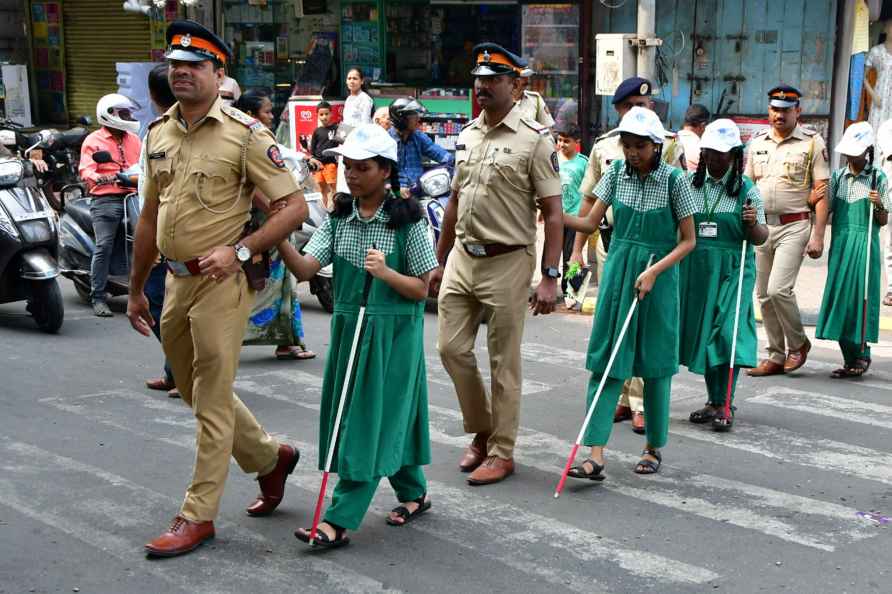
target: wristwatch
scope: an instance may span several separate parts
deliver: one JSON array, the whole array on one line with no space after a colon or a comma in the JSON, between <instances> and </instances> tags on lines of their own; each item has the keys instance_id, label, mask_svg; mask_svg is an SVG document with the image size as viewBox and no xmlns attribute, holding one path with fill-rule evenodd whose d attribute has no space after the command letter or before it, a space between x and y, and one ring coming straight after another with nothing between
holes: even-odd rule
<instances>
[{"instance_id":1,"label":"wristwatch","mask_svg":"<svg viewBox=\"0 0 892 594\"><path fill-rule=\"evenodd\" d=\"M553 279L557 279L561 277L560 273L558 269L554 267L545 267L542 271L543 275L549 278Z\"/></svg>"},{"instance_id":2,"label":"wristwatch","mask_svg":"<svg viewBox=\"0 0 892 594\"><path fill-rule=\"evenodd\" d=\"M245 263L249 261L252 257L252 253L250 249L246 246L239 242L233 246L235 250L236 257L240 262Z\"/></svg>"}]
</instances>

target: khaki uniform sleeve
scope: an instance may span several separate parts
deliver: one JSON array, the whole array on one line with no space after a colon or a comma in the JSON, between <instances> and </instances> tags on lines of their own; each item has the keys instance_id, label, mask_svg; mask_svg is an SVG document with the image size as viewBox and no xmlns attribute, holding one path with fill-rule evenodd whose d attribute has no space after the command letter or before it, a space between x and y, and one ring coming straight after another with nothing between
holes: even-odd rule
<instances>
[{"instance_id":1,"label":"khaki uniform sleeve","mask_svg":"<svg viewBox=\"0 0 892 594\"><path fill-rule=\"evenodd\" d=\"M550 134L540 136L531 158L530 176L539 198L544 198L562 195L562 191L557 157L554 140Z\"/></svg>"},{"instance_id":2,"label":"khaki uniform sleeve","mask_svg":"<svg viewBox=\"0 0 892 594\"><path fill-rule=\"evenodd\" d=\"M142 171L138 184L138 193L143 205L147 200L158 200L158 187L155 179L151 172L151 164L148 158L150 144L153 140L153 136L157 136L156 130L149 130L143 144L141 158Z\"/></svg>"},{"instance_id":3,"label":"khaki uniform sleeve","mask_svg":"<svg viewBox=\"0 0 892 594\"><path fill-rule=\"evenodd\" d=\"M580 186L580 191L581 195L586 196L593 197L595 188L602 176L600 168L600 160L597 151L597 144L592 148L589 159L582 182Z\"/></svg>"},{"instance_id":4,"label":"khaki uniform sleeve","mask_svg":"<svg viewBox=\"0 0 892 594\"><path fill-rule=\"evenodd\" d=\"M297 182L286 167L272 133L268 129L253 133L250 142L249 140L246 164L248 181L261 191L271 201L282 198L299 190Z\"/></svg>"},{"instance_id":5,"label":"khaki uniform sleeve","mask_svg":"<svg viewBox=\"0 0 892 594\"><path fill-rule=\"evenodd\" d=\"M745 160L744 175L755 181L753 161L752 157L753 153L753 142L751 142L746 149Z\"/></svg>"},{"instance_id":6,"label":"khaki uniform sleeve","mask_svg":"<svg viewBox=\"0 0 892 594\"><path fill-rule=\"evenodd\" d=\"M552 128L555 124L555 121L551 115L546 102L540 95L536 100L538 104L537 116L536 120L542 125L548 128Z\"/></svg>"},{"instance_id":7,"label":"khaki uniform sleeve","mask_svg":"<svg viewBox=\"0 0 892 594\"><path fill-rule=\"evenodd\" d=\"M668 151L665 161L667 164L680 169L686 170L685 154L683 145L677 136L666 141L666 148Z\"/></svg>"},{"instance_id":8,"label":"khaki uniform sleeve","mask_svg":"<svg viewBox=\"0 0 892 594\"><path fill-rule=\"evenodd\" d=\"M814 141L814 152L811 165L811 174L812 184L818 181L827 180L830 176L830 166L828 160L828 153L824 139L818 133L813 137Z\"/></svg>"}]
</instances>

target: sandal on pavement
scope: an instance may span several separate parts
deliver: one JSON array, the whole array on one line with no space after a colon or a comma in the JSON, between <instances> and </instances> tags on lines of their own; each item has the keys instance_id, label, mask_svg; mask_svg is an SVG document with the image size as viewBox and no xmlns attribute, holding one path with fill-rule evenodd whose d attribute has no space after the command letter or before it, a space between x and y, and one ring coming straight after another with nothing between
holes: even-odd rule
<instances>
[{"instance_id":1,"label":"sandal on pavement","mask_svg":"<svg viewBox=\"0 0 892 594\"><path fill-rule=\"evenodd\" d=\"M603 473L605 466L598 463L589 457L579 465L571 467L568 472L569 477L580 479L586 479L594 481L602 481L605 477ZM592 466L592 472L587 472L584 465L587 463Z\"/></svg>"},{"instance_id":2,"label":"sandal on pavement","mask_svg":"<svg viewBox=\"0 0 892 594\"><path fill-rule=\"evenodd\" d=\"M892 292L887 292L882 302L884 306L892 306Z\"/></svg>"},{"instance_id":3,"label":"sandal on pavement","mask_svg":"<svg viewBox=\"0 0 892 594\"><path fill-rule=\"evenodd\" d=\"M407 507L401 505L391 510L391 514L396 514L402 521L394 521L394 519L388 516L386 523L392 526L404 526L431 508L431 502L426 493L417 499L412 501L420 506L414 512L410 512Z\"/></svg>"},{"instance_id":4,"label":"sandal on pavement","mask_svg":"<svg viewBox=\"0 0 892 594\"><path fill-rule=\"evenodd\" d=\"M275 352L276 360L306 360L315 358L316 354L313 352L300 345L294 346L278 347Z\"/></svg>"},{"instance_id":5,"label":"sandal on pavement","mask_svg":"<svg viewBox=\"0 0 892 594\"><path fill-rule=\"evenodd\" d=\"M715 432L728 432L732 428L736 411L736 407L732 405L730 416L725 416L724 410L719 412L712 421L712 427Z\"/></svg>"},{"instance_id":6,"label":"sandal on pavement","mask_svg":"<svg viewBox=\"0 0 892 594\"><path fill-rule=\"evenodd\" d=\"M843 367L844 368L839 368L833 371L830 376L833 379L839 379L851 377L850 373L849 373L848 369Z\"/></svg>"},{"instance_id":7,"label":"sandal on pavement","mask_svg":"<svg viewBox=\"0 0 892 594\"><path fill-rule=\"evenodd\" d=\"M861 377L868 371L871 365L871 359L864 359L860 358L855 360L853 364L846 367L847 377Z\"/></svg>"},{"instance_id":8,"label":"sandal on pavement","mask_svg":"<svg viewBox=\"0 0 892 594\"><path fill-rule=\"evenodd\" d=\"M649 448L645 448L642 453L642 458L635 467L634 472L637 474L645 475L657 473L661 467L662 459L661 453L657 449ZM656 458L656 461L643 458L646 454Z\"/></svg>"},{"instance_id":9,"label":"sandal on pavement","mask_svg":"<svg viewBox=\"0 0 892 594\"><path fill-rule=\"evenodd\" d=\"M331 540L324 531L317 529L316 537L312 545L315 548L323 548L330 549L337 548L348 545L351 540L345 535L346 529L330 524L335 529L335 538ZM310 538L311 528L298 528L294 533L295 537L305 543L310 543Z\"/></svg>"},{"instance_id":10,"label":"sandal on pavement","mask_svg":"<svg viewBox=\"0 0 892 594\"><path fill-rule=\"evenodd\" d=\"M718 409L714 405L707 403L704 407L691 413L688 420L692 423L699 424L707 423L715 419L718 415Z\"/></svg>"}]
</instances>

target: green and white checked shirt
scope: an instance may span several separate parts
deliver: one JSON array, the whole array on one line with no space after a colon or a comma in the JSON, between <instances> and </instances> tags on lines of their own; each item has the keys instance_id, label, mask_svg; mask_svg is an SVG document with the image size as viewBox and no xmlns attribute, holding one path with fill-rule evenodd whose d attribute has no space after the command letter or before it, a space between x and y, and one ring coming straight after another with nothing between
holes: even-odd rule
<instances>
[{"instance_id":1,"label":"green and white checked shirt","mask_svg":"<svg viewBox=\"0 0 892 594\"><path fill-rule=\"evenodd\" d=\"M738 199L727 195L725 191L725 185L731 173L730 169L722 178L717 180L707 173L702 189L691 186L698 206L697 212L708 213L717 199L718 203L713 212L720 213L736 212L738 207ZM765 224L766 220L761 195L756 184L751 181L751 186L743 201L748 199L756 210L757 224ZM690 179L694 178L692 173Z\"/></svg>"},{"instance_id":2,"label":"green and white checked shirt","mask_svg":"<svg viewBox=\"0 0 892 594\"><path fill-rule=\"evenodd\" d=\"M596 197L610 206L616 199L624 205L639 212L643 212L663 208L670 204L669 183L672 171L681 171L661 161L659 167L650 173L642 180L634 173L631 177L625 172L625 161L618 161L621 165L611 165L601 179L593 192ZM671 202L672 211L677 221L693 215L697 210L691 186L685 174L681 172L676 175Z\"/></svg>"},{"instance_id":3,"label":"green and white checked shirt","mask_svg":"<svg viewBox=\"0 0 892 594\"><path fill-rule=\"evenodd\" d=\"M383 204L369 220L361 218L355 200L352 213L344 219L338 219L336 237L333 233L332 218L327 219L319 229L315 232L304 250L306 254L314 257L323 267L331 263L334 253L359 268L363 268L367 252L373 245L386 256L391 254L395 247L397 231L387 227L390 217L383 209ZM407 236L407 275L418 277L438 267L431 237L428 232L426 218L410 225Z\"/></svg>"},{"instance_id":4,"label":"green and white checked shirt","mask_svg":"<svg viewBox=\"0 0 892 594\"><path fill-rule=\"evenodd\" d=\"M871 173L865 170L861 171L857 176L852 173L847 165L833 172L830 183L830 208L835 197L850 203L855 203L868 198L871 181ZM878 166L876 170L877 174L877 189L886 210L892 210L892 197L888 191L886 176Z\"/></svg>"}]
</instances>

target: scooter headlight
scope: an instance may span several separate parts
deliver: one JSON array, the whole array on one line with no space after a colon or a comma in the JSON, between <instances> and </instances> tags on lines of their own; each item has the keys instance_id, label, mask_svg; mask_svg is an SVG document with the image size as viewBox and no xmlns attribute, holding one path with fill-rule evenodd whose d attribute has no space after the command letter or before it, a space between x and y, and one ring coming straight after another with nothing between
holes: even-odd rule
<instances>
[{"instance_id":1,"label":"scooter headlight","mask_svg":"<svg viewBox=\"0 0 892 594\"><path fill-rule=\"evenodd\" d=\"M436 197L449 193L451 181L448 171L444 169L437 169L428 172L421 176L420 183L422 190L427 196Z\"/></svg>"},{"instance_id":2,"label":"scooter headlight","mask_svg":"<svg viewBox=\"0 0 892 594\"><path fill-rule=\"evenodd\" d=\"M23 176L24 172L24 167L21 161L14 159L0 161L0 188L12 187L19 183Z\"/></svg>"},{"instance_id":3,"label":"scooter headlight","mask_svg":"<svg viewBox=\"0 0 892 594\"><path fill-rule=\"evenodd\" d=\"M19 236L18 230L2 206L0 206L0 230L17 239Z\"/></svg>"}]
</instances>

